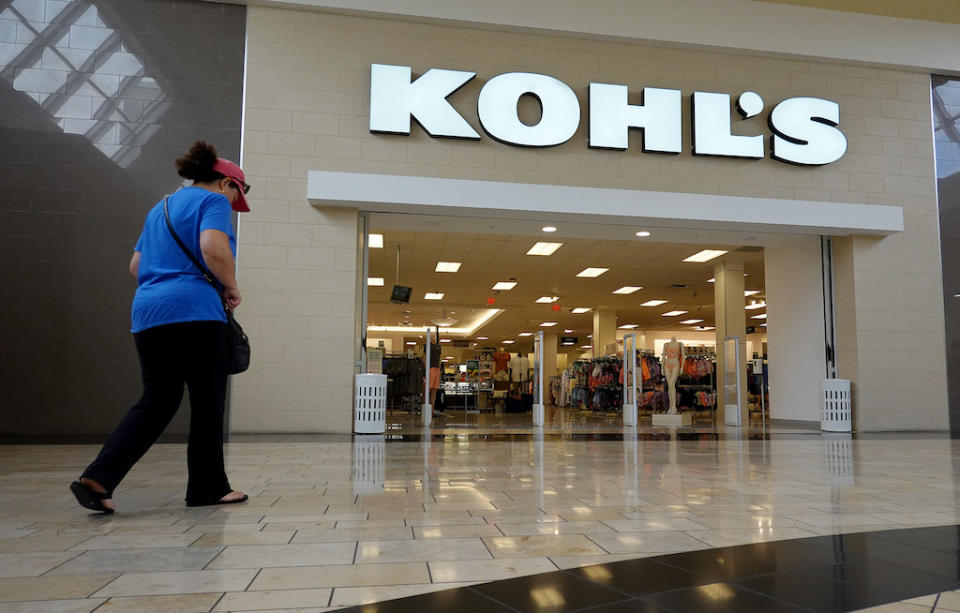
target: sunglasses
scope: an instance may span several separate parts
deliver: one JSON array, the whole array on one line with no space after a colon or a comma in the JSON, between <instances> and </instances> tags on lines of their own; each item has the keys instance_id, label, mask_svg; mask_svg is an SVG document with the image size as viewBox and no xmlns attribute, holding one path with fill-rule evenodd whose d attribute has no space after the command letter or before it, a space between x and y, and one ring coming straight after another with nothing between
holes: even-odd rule
<instances>
[{"instance_id":1,"label":"sunglasses","mask_svg":"<svg viewBox=\"0 0 960 613\"><path fill-rule=\"evenodd\" d=\"M235 185L237 189L241 190L245 195L249 193L251 186L240 180L230 177L227 178Z\"/></svg>"}]
</instances>

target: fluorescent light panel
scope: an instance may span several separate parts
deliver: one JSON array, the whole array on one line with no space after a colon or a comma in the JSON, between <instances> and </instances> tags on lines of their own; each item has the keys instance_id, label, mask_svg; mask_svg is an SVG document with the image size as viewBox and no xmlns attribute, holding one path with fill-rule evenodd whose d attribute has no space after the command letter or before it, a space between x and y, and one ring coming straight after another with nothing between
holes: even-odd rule
<instances>
[{"instance_id":1,"label":"fluorescent light panel","mask_svg":"<svg viewBox=\"0 0 960 613\"><path fill-rule=\"evenodd\" d=\"M726 250L714 250L706 249L708 250L703 250L683 260L683 262L690 262L701 263L709 261L728 253Z\"/></svg>"},{"instance_id":2,"label":"fluorescent light panel","mask_svg":"<svg viewBox=\"0 0 960 613\"><path fill-rule=\"evenodd\" d=\"M369 248L383 248L383 234L372 234L372 233L368 235L368 244Z\"/></svg>"},{"instance_id":3,"label":"fluorescent light panel","mask_svg":"<svg viewBox=\"0 0 960 613\"><path fill-rule=\"evenodd\" d=\"M767 307L765 301L760 302L756 302L746 305L745 308L747 310L754 310Z\"/></svg>"},{"instance_id":4,"label":"fluorescent light panel","mask_svg":"<svg viewBox=\"0 0 960 613\"><path fill-rule=\"evenodd\" d=\"M442 300L444 296L444 293L434 292L427 292L424 297L425 300Z\"/></svg>"},{"instance_id":5,"label":"fluorescent light panel","mask_svg":"<svg viewBox=\"0 0 960 613\"><path fill-rule=\"evenodd\" d=\"M609 268L596 268L588 267L576 275L577 277L592 278L598 277L603 274L609 271Z\"/></svg>"},{"instance_id":6,"label":"fluorescent light panel","mask_svg":"<svg viewBox=\"0 0 960 613\"><path fill-rule=\"evenodd\" d=\"M680 324L689 325L701 323L705 320L702 319L688 319L690 320L685 320L680 322Z\"/></svg>"},{"instance_id":7,"label":"fluorescent light panel","mask_svg":"<svg viewBox=\"0 0 960 613\"><path fill-rule=\"evenodd\" d=\"M625 295L634 293L644 288L640 286L624 286L612 292L614 294L618 294Z\"/></svg>"},{"instance_id":8,"label":"fluorescent light panel","mask_svg":"<svg viewBox=\"0 0 960 613\"><path fill-rule=\"evenodd\" d=\"M761 293L761 290L745 290L744 295L746 297L756 295Z\"/></svg>"},{"instance_id":9,"label":"fluorescent light panel","mask_svg":"<svg viewBox=\"0 0 960 613\"><path fill-rule=\"evenodd\" d=\"M560 297L552 296L554 297L548 296L542 296L535 301L536 303L545 304L549 304L558 301Z\"/></svg>"},{"instance_id":10,"label":"fluorescent light panel","mask_svg":"<svg viewBox=\"0 0 960 613\"><path fill-rule=\"evenodd\" d=\"M620 326L619 325L619 329L634 329L639 327L639 325L637 324L625 324Z\"/></svg>"},{"instance_id":11,"label":"fluorescent light panel","mask_svg":"<svg viewBox=\"0 0 960 613\"><path fill-rule=\"evenodd\" d=\"M484 336L480 336L476 337L476 340L488 340L488 337Z\"/></svg>"},{"instance_id":12,"label":"fluorescent light panel","mask_svg":"<svg viewBox=\"0 0 960 613\"><path fill-rule=\"evenodd\" d=\"M517 282L497 282L492 288L493 290L502 291L508 291L513 289L517 284Z\"/></svg>"},{"instance_id":13,"label":"fluorescent light panel","mask_svg":"<svg viewBox=\"0 0 960 613\"><path fill-rule=\"evenodd\" d=\"M380 287L384 286L385 280L381 277L368 277L368 287Z\"/></svg>"},{"instance_id":14,"label":"fluorescent light panel","mask_svg":"<svg viewBox=\"0 0 960 613\"><path fill-rule=\"evenodd\" d=\"M665 313L662 314L662 316L667 317L673 317L685 314L689 311L681 310L675 310L673 311L669 311Z\"/></svg>"},{"instance_id":15,"label":"fluorescent light panel","mask_svg":"<svg viewBox=\"0 0 960 613\"><path fill-rule=\"evenodd\" d=\"M516 342L513 340L505 340L501 342L504 344L513 344Z\"/></svg>"},{"instance_id":16,"label":"fluorescent light panel","mask_svg":"<svg viewBox=\"0 0 960 613\"><path fill-rule=\"evenodd\" d=\"M586 313L592 310L591 308L579 307L578 307L571 310L572 315L573 314L581 314Z\"/></svg>"},{"instance_id":17,"label":"fluorescent light panel","mask_svg":"<svg viewBox=\"0 0 960 613\"><path fill-rule=\"evenodd\" d=\"M528 337L533 335L533 333L531 332L521 332L523 333L519 333L518 336L523 337Z\"/></svg>"},{"instance_id":18,"label":"fluorescent light panel","mask_svg":"<svg viewBox=\"0 0 960 613\"><path fill-rule=\"evenodd\" d=\"M559 323L558 322L552 321L548 321L540 324L540 327L551 327L555 326Z\"/></svg>"},{"instance_id":19,"label":"fluorescent light panel","mask_svg":"<svg viewBox=\"0 0 960 613\"><path fill-rule=\"evenodd\" d=\"M536 256L548 256L552 254L563 245L563 243L543 242L537 242L528 250L527 255Z\"/></svg>"},{"instance_id":20,"label":"fluorescent light panel","mask_svg":"<svg viewBox=\"0 0 960 613\"><path fill-rule=\"evenodd\" d=\"M462 264L463 263L457 262L450 262L438 261L437 266L436 264L435 272L446 273L454 273L458 272Z\"/></svg>"},{"instance_id":21,"label":"fluorescent light panel","mask_svg":"<svg viewBox=\"0 0 960 613\"><path fill-rule=\"evenodd\" d=\"M767 317L767 313L762 313L764 314L760 314L753 316L751 316L751 319L765 320Z\"/></svg>"},{"instance_id":22,"label":"fluorescent light panel","mask_svg":"<svg viewBox=\"0 0 960 613\"><path fill-rule=\"evenodd\" d=\"M450 343L451 341L451 339L445 338L440 340L440 343Z\"/></svg>"},{"instance_id":23,"label":"fluorescent light panel","mask_svg":"<svg viewBox=\"0 0 960 613\"><path fill-rule=\"evenodd\" d=\"M667 303L667 300L654 299L641 304L641 306L648 307L655 307L660 306Z\"/></svg>"}]
</instances>

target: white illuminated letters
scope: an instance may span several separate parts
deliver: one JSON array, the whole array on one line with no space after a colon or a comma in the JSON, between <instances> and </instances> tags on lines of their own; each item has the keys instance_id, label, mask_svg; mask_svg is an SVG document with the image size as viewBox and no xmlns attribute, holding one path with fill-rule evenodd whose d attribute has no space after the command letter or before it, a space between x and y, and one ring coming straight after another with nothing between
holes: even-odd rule
<instances>
[{"instance_id":1,"label":"white illuminated letters","mask_svg":"<svg viewBox=\"0 0 960 613\"><path fill-rule=\"evenodd\" d=\"M579 129L581 109L577 94L565 83L547 74L512 72L493 76L479 91L476 116L487 135L505 144L528 147L552 147L568 142ZM413 119L431 136L480 140L480 135L446 99L476 76L474 72L432 68L413 81L411 67L371 64L370 129L373 133L410 134ZM647 87L640 90L640 104L629 104L629 87L620 84L590 83L588 92L589 112L588 147L596 149L628 150L630 129L642 130L642 151L676 154L682 153L682 94L679 90ZM838 127L840 110L836 102L810 97L785 99L774 107L767 120L772 131L771 156L779 161L800 165L825 165L840 159L847 150L847 140ZM764 134L733 134L731 97L728 93L692 92L691 134L694 155L760 159L765 155ZM766 106L759 94L748 91L737 96L735 109L743 119L759 116ZM518 105L524 95L534 97L540 105L540 119L530 126L519 118Z\"/></svg>"},{"instance_id":2,"label":"white illuminated letters","mask_svg":"<svg viewBox=\"0 0 960 613\"><path fill-rule=\"evenodd\" d=\"M839 122L839 104L823 99L802 97L784 100L774 108L769 118L770 127L775 133L771 140L771 155L776 159L793 164L808 165L822 165L832 163L844 155L848 143L842 132L836 127Z\"/></svg>"},{"instance_id":3,"label":"white illuminated letters","mask_svg":"<svg viewBox=\"0 0 960 613\"><path fill-rule=\"evenodd\" d=\"M628 136L630 127L643 129L642 151L678 154L682 151L681 91L672 89L642 88L642 105L628 105L628 87L621 85L591 83L589 87L589 147L622 150L628 149Z\"/></svg>"},{"instance_id":4,"label":"white illuminated letters","mask_svg":"<svg viewBox=\"0 0 960 613\"><path fill-rule=\"evenodd\" d=\"M580 119L580 109L577 96L568 85L550 76L530 73L506 73L495 77L486 83L479 94L478 103L479 120L484 130L494 139L511 144L532 147L548 147L562 144L572 138L578 128ZM518 116L518 102L523 95L531 95L539 101L541 109L540 122L531 126L523 123Z\"/></svg>"},{"instance_id":5,"label":"white illuminated letters","mask_svg":"<svg viewBox=\"0 0 960 613\"><path fill-rule=\"evenodd\" d=\"M692 99L693 117L693 154L698 155L710 155L759 159L764 157L763 135L745 136L731 134L731 112L730 95L721 93L694 92Z\"/></svg>"},{"instance_id":6,"label":"white illuminated letters","mask_svg":"<svg viewBox=\"0 0 960 613\"><path fill-rule=\"evenodd\" d=\"M412 117L432 136L477 139L481 137L445 99L473 78L477 73L437 69L431 69L411 83L412 73L411 67L371 64L370 132L410 134Z\"/></svg>"}]
</instances>

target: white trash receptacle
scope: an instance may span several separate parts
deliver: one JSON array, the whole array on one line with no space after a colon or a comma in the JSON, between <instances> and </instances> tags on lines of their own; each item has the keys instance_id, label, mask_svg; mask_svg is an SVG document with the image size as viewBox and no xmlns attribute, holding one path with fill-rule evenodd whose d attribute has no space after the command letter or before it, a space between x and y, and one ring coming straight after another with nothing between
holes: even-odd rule
<instances>
[{"instance_id":1,"label":"white trash receptacle","mask_svg":"<svg viewBox=\"0 0 960 613\"><path fill-rule=\"evenodd\" d=\"M385 423L387 380L387 376L380 374L356 374L355 381L354 432L362 434L375 434L384 433L386 428Z\"/></svg>"},{"instance_id":2,"label":"white trash receptacle","mask_svg":"<svg viewBox=\"0 0 960 613\"><path fill-rule=\"evenodd\" d=\"M821 384L821 430L829 432L852 432L852 406L851 383L848 379L822 379Z\"/></svg>"}]
</instances>

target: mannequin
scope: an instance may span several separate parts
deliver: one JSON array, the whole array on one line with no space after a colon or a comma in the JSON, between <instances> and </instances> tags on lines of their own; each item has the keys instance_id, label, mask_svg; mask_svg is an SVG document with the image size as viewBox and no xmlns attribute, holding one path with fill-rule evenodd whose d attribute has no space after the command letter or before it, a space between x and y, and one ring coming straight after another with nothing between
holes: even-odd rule
<instances>
[{"instance_id":1,"label":"mannequin","mask_svg":"<svg viewBox=\"0 0 960 613\"><path fill-rule=\"evenodd\" d=\"M680 375L683 359L683 346L675 337L671 337L670 341L664 344L663 351L663 372L667 381L670 407L666 414L678 415L677 404L676 383Z\"/></svg>"},{"instance_id":2,"label":"mannequin","mask_svg":"<svg viewBox=\"0 0 960 613\"><path fill-rule=\"evenodd\" d=\"M504 348L500 347L497 353L493 355L494 367L494 379L497 381L509 381L510 377L508 367L511 358L510 354L506 352Z\"/></svg>"}]
</instances>

